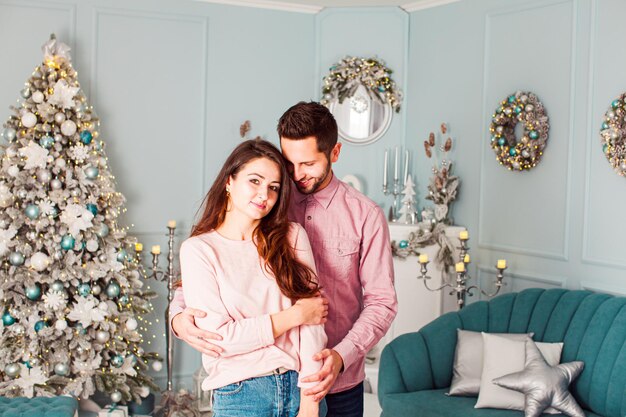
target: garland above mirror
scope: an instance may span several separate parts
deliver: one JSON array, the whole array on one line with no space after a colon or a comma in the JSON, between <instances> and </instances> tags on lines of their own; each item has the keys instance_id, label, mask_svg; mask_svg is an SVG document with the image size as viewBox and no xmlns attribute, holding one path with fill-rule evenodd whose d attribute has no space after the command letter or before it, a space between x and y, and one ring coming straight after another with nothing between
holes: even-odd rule
<instances>
[{"instance_id":1,"label":"garland above mirror","mask_svg":"<svg viewBox=\"0 0 626 417\"><path fill-rule=\"evenodd\" d=\"M399 112L403 94L397 88L391 77L393 71L386 67L383 60L375 58L361 58L348 56L329 68L330 73L323 78L324 84L322 89L323 97L320 104L328 106L333 99L337 99L340 104L347 98L352 96L360 85L366 87L370 96L384 103L388 103L395 112Z\"/></svg>"}]
</instances>

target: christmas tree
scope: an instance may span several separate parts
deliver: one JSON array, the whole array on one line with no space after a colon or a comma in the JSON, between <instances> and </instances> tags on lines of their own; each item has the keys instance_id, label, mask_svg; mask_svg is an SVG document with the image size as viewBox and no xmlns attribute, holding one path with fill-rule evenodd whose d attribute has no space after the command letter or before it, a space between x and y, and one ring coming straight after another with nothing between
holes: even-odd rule
<instances>
[{"instance_id":1,"label":"christmas tree","mask_svg":"<svg viewBox=\"0 0 626 417\"><path fill-rule=\"evenodd\" d=\"M411 224L416 223L417 219L416 211L414 205L414 197L415 195L414 186L411 175L408 175L406 180L404 189L402 192L403 196L402 201L403 204L399 211L401 215L396 222L403 223L407 223Z\"/></svg>"},{"instance_id":2,"label":"christmas tree","mask_svg":"<svg viewBox=\"0 0 626 417\"><path fill-rule=\"evenodd\" d=\"M98 137L99 122L80 87L69 53L70 48L52 37L43 47L44 62L34 70L21 93L21 106L14 107L2 133L6 140L0 170L0 300L2 311L0 346L0 396L44 396L64 394L87 397L97 390L109 395L114 402L136 400L148 395L150 388L158 390L146 372L148 360L155 359L157 354L144 352L141 343L147 320L143 317L152 311L150 300L156 294L143 289L145 275L137 254L136 239L127 235L127 228L118 225L117 218L124 210L125 199L115 188L114 178L109 169L103 143Z\"/></svg>"}]
</instances>

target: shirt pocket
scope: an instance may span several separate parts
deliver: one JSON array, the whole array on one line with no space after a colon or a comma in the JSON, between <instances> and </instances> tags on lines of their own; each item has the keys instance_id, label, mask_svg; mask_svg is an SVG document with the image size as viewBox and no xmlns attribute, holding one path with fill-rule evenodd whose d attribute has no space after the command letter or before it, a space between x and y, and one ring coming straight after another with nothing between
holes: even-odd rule
<instances>
[{"instance_id":1,"label":"shirt pocket","mask_svg":"<svg viewBox=\"0 0 626 417\"><path fill-rule=\"evenodd\" d=\"M356 239L342 237L323 240L312 244L317 244L322 247L321 256L322 259L316 259L316 264L319 264L318 268L321 282L333 279L345 280L356 273L359 267L359 260L360 240Z\"/></svg>"}]
</instances>

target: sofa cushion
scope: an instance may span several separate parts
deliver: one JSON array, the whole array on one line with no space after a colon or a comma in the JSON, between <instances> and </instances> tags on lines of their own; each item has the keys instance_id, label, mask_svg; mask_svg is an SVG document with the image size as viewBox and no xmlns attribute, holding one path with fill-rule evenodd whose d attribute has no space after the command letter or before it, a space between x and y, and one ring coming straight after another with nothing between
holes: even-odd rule
<instances>
[{"instance_id":1,"label":"sofa cushion","mask_svg":"<svg viewBox=\"0 0 626 417\"><path fill-rule=\"evenodd\" d=\"M448 388L435 390L426 390L407 393L389 394L385 396L383 407L383 417L401 416L408 417L417 417L421 416L436 417L525 417L522 411L491 409L475 409L476 397L469 397L447 396ZM587 417L603 417L587 410L585 411ZM541 417L554 417L554 415L548 414L542 414Z\"/></svg>"},{"instance_id":2,"label":"sofa cushion","mask_svg":"<svg viewBox=\"0 0 626 417\"><path fill-rule=\"evenodd\" d=\"M14 398L0 397L0 417L73 417L78 407L78 403L76 399L72 397L61 396L59 397L38 397L32 398L16 397Z\"/></svg>"}]
</instances>

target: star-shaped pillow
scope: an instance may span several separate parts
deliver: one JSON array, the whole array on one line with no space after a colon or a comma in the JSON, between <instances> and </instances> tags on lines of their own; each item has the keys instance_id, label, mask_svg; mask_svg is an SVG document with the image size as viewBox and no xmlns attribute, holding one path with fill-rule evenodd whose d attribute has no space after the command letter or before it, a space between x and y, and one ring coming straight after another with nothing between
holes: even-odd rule
<instances>
[{"instance_id":1,"label":"star-shaped pillow","mask_svg":"<svg viewBox=\"0 0 626 417\"><path fill-rule=\"evenodd\" d=\"M577 378L584 368L584 362L576 361L558 365L553 367L549 366L531 338L527 338L526 343L526 356L525 367L523 371L512 373L493 380L496 385L523 393L525 397L525 417L539 417L545 409L551 407L568 416L575 417L585 417L585 413L568 390L569 385Z\"/></svg>"}]
</instances>

